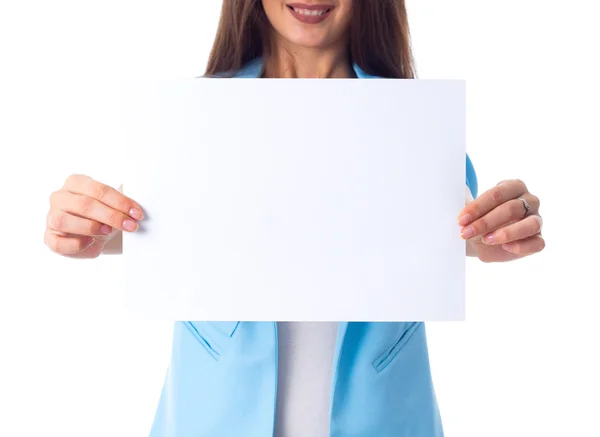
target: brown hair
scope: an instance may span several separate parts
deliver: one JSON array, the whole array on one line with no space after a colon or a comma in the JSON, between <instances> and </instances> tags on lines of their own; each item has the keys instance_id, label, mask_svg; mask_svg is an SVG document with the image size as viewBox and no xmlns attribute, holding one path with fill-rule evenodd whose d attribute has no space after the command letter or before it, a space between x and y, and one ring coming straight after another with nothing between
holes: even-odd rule
<instances>
[{"instance_id":1,"label":"brown hair","mask_svg":"<svg viewBox=\"0 0 600 437\"><path fill-rule=\"evenodd\" d=\"M388 78L414 78L415 74L406 9L404 0L353 0L353 14L350 30L349 50L351 59L365 72L370 75ZM232 74L239 70L248 62L258 57L268 54L270 25L263 8L261 0L223 0L221 15L216 37L210 55L205 75Z\"/></svg>"}]
</instances>

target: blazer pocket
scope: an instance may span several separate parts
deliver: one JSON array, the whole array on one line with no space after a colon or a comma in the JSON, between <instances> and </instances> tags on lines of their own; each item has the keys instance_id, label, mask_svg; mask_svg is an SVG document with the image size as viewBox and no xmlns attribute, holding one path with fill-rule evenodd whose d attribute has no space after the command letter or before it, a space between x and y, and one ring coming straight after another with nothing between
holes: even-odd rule
<instances>
[{"instance_id":1,"label":"blazer pocket","mask_svg":"<svg viewBox=\"0 0 600 437\"><path fill-rule=\"evenodd\" d=\"M421 326L423 322L406 322L401 330L400 334L396 338L391 346L375 360L371 363L377 372L381 372L392 362L414 334Z\"/></svg>"},{"instance_id":2,"label":"blazer pocket","mask_svg":"<svg viewBox=\"0 0 600 437\"><path fill-rule=\"evenodd\" d=\"M224 355L224 348L221 346L232 337L236 331L240 322L212 322L190 321L183 322L185 326L212 358L218 361Z\"/></svg>"}]
</instances>

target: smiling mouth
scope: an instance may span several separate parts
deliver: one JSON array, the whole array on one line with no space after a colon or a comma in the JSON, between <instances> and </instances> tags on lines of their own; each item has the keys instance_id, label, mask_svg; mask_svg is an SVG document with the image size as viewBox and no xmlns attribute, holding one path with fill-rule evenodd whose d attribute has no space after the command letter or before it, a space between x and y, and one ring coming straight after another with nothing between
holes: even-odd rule
<instances>
[{"instance_id":1,"label":"smiling mouth","mask_svg":"<svg viewBox=\"0 0 600 437\"><path fill-rule=\"evenodd\" d=\"M327 7L316 9L307 9L291 5L287 5L288 8L294 12L300 15L308 17L316 17L324 15L331 11L332 9L331 7Z\"/></svg>"},{"instance_id":2,"label":"smiling mouth","mask_svg":"<svg viewBox=\"0 0 600 437\"><path fill-rule=\"evenodd\" d=\"M316 25L325 21L331 16L331 13L335 6L323 4L319 5L312 5L300 3L291 3L286 5L292 16L302 23L309 25Z\"/></svg>"}]
</instances>

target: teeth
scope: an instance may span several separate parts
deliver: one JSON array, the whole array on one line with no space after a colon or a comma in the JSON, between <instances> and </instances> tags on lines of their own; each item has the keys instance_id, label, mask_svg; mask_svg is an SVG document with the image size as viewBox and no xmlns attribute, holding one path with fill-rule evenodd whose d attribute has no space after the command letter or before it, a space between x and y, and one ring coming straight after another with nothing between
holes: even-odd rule
<instances>
[{"instance_id":1,"label":"teeth","mask_svg":"<svg viewBox=\"0 0 600 437\"><path fill-rule=\"evenodd\" d=\"M329 10L314 10L298 9L294 9L294 11L302 15L309 16L319 16L324 14Z\"/></svg>"}]
</instances>

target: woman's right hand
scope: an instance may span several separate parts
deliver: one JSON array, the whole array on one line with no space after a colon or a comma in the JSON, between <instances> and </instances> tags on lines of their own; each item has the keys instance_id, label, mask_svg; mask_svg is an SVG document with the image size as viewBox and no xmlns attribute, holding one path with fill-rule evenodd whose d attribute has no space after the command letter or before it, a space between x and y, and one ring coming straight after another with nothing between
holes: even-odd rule
<instances>
[{"instance_id":1,"label":"woman's right hand","mask_svg":"<svg viewBox=\"0 0 600 437\"><path fill-rule=\"evenodd\" d=\"M138 221L143 218L142 208L138 204L115 189L96 181L89 176L74 174L67 178L63 187L50 195L50 208L47 218L44 239L45 244L54 252L64 256L79 258L95 258L101 254L106 244L122 231L135 232L138 228Z\"/></svg>"}]
</instances>

